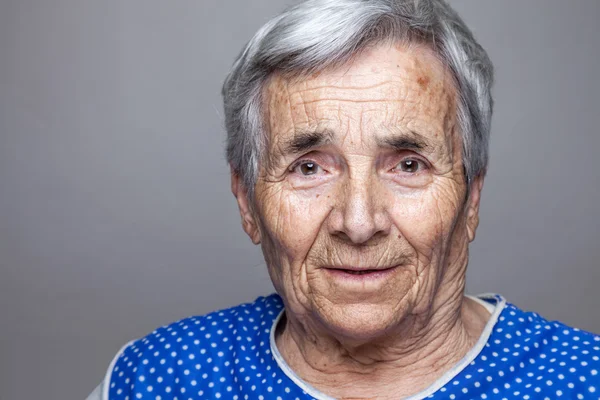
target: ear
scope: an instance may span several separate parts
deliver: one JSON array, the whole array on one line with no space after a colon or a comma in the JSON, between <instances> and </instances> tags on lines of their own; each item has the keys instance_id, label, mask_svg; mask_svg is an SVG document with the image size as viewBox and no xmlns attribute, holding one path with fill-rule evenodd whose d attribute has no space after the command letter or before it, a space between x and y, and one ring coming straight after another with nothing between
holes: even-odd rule
<instances>
[{"instance_id":1,"label":"ear","mask_svg":"<svg viewBox=\"0 0 600 400\"><path fill-rule=\"evenodd\" d=\"M471 185L466 212L466 220L467 232L470 243L475 239L476 233L477 228L479 223L479 210L482 188L483 188L484 178L481 176L475 178Z\"/></svg>"},{"instance_id":2,"label":"ear","mask_svg":"<svg viewBox=\"0 0 600 400\"><path fill-rule=\"evenodd\" d=\"M231 189L234 196L237 200L241 218L242 226L244 230L248 235L254 244L259 244L261 240L260 237L260 233L256 219L252 211L248 197L247 191L242 181L237 173L231 167Z\"/></svg>"}]
</instances>

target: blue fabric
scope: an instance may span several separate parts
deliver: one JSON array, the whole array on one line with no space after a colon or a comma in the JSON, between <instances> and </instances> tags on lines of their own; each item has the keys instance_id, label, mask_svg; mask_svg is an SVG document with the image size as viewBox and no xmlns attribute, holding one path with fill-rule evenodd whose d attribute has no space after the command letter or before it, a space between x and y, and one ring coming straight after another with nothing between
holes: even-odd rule
<instances>
[{"instance_id":1,"label":"blue fabric","mask_svg":"<svg viewBox=\"0 0 600 400\"><path fill-rule=\"evenodd\" d=\"M283 306L280 296L259 297L253 302L203 316L188 318L159 329L130 345L119 355L112 372L109 388L109 400L150 399L154 400L214 398L235 399L312 399L284 373L275 360L270 350L270 329ZM477 357L444 386L426 398L443 399L600 399L600 337L565 325L559 322L550 322L535 313L523 311L508 303L500 315L487 344ZM500 298L486 300L495 304Z\"/></svg>"}]
</instances>

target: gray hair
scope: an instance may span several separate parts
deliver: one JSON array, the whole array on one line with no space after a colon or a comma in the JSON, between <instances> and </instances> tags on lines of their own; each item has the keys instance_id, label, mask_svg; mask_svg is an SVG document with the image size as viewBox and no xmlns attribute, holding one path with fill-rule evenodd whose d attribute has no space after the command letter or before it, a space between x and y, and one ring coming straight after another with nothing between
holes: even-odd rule
<instances>
[{"instance_id":1,"label":"gray hair","mask_svg":"<svg viewBox=\"0 0 600 400\"><path fill-rule=\"evenodd\" d=\"M476 41L471 32L455 11L443 0L308 0L289 9L264 25L248 43L235 62L223 86L225 121L227 133L227 160L238 175L251 195L259 173L259 162L264 154L267 139L262 119L263 93L269 78L276 72L291 77L300 77L332 67L345 64L366 48L384 42L396 41L427 44L453 75L458 91L457 117L463 142L463 163L467 182L485 174L488 161L488 149L493 102L491 95L493 76L493 66L486 52Z\"/></svg>"}]
</instances>

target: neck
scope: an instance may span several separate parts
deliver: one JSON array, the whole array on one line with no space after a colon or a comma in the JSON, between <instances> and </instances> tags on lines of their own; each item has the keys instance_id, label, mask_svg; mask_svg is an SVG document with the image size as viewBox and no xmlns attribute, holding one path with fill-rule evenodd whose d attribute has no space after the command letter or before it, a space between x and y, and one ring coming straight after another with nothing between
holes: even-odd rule
<instances>
[{"instance_id":1,"label":"neck","mask_svg":"<svg viewBox=\"0 0 600 400\"><path fill-rule=\"evenodd\" d=\"M300 318L290 315L281 321L276 332L276 344L286 362L301 378L322 392L337 398L347 399L374 398L380 399L405 397L423 390L455 365L475 345L490 314L479 304L463 296L463 287L453 294L437 295L431 305L421 312L411 314L396 328L382 337L368 342L353 342L333 336L309 318Z\"/></svg>"}]
</instances>

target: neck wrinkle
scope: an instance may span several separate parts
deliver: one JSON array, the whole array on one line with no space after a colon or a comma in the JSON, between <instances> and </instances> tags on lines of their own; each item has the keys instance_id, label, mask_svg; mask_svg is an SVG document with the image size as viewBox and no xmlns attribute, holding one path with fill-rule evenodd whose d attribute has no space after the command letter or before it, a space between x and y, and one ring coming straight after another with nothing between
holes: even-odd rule
<instances>
[{"instance_id":1,"label":"neck wrinkle","mask_svg":"<svg viewBox=\"0 0 600 400\"><path fill-rule=\"evenodd\" d=\"M353 394L363 393L372 396L374 387L393 387L390 393L399 394L398 388L402 388L403 395L407 396L423 390L459 362L475 344L481 332L474 336L463 319L464 314L468 312L461 290L459 296L450 294L446 301L435 302L440 305L429 317L418 323L418 316L410 315L406 326L413 326L413 329L400 330L401 333L393 336L406 338L400 342L378 344L367 347L348 348L333 338L319 340L321 336L308 325L286 318L282 332L276 340L282 356L291 368L304 380L323 392L340 397L344 388Z\"/></svg>"}]
</instances>

